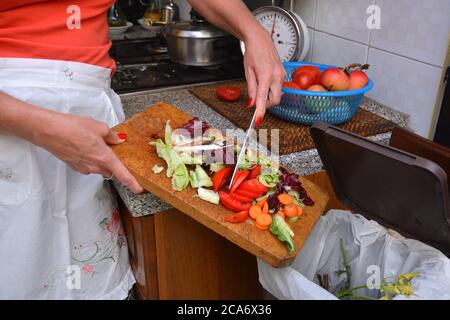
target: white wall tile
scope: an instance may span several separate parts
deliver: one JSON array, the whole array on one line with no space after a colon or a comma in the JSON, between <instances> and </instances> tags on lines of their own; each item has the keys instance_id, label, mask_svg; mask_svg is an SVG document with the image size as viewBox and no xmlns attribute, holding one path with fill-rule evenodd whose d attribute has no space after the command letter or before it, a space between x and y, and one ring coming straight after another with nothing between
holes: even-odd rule
<instances>
[{"instance_id":1,"label":"white wall tile","mask_svg":"<svg viewBox=\"0 0 450 320\"><path fill-rule=\"evenodd\" d=\"M367 17L368 19L367 9L369 6L374 4L374 0L317 0L315 29L321 31L339 36L366 44L369 44L369 39L370 31L367 27Z\"/></svg>"},{"instance_id":2,"label":"white wall tile","mask_svg":"<svg viewBox=\"0 0 450 320\"><path fill-rule=\"evenodd\" d=\"M295 3L294 7L294 11L304 20L308 27L314 27L315 19L316 0L296 0Z\"/></svg>"},{"instance_id":3,"label":"white wall tile","mask_svg":"<svg viewBox=\"0 0 450 320\"><path fill-rule=\"evenodd\" d=\"M368 62L371 66L368 72L369 76L375 82L375 87L372 91L368 93L368 96L379 102L410 115L410 127L419 134L426 137L430 127L434 108L438 85L441 77L442 69L382 51L370 48L369 51Z\"/></svg>"},{"instance_id":4,"label":"white wall tile","mask_svg":"<svg viewBox=\"0 0 450 320\"><path fill-rule=\"evenodd\" d=\"M435 65L438 66L443 66L447 47L447 41L450 30L450 0L376 0L376 4L380 6L381 10L381 30L373 30L370 43L371 46Z\"/></svg>"},{"instance_id":5,"label":"white wall tile","mask_svg":"<svg viewBox=\"0 0 450 320\"><path fill-rule=\"evenodd\" d=\"M313 51L312 62L317 63L339 66L345 66L354 63L365 63L367 54L368 46L362 45L358 43L340 38L317 31L314 32Z\"/></svg>"},{"instance_id":6,"label":"white wall tile","mask_svg":"<svg viewBox=\"0 0 450 320\"><path fill-rule=\"evenodd\" d=\"M312 62L313 50L314 41L315 31L313 29L309 28L308 27L310 38L310 48L308 53L304 61L307 62Z\"/></svg>"}]
</instances>

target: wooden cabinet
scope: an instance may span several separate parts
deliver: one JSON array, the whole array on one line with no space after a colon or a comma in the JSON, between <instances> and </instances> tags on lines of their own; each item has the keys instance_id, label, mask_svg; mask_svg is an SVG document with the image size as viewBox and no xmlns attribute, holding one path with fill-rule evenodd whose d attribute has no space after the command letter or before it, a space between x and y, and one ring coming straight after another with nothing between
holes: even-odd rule
<instances>
[{"instance_id":1,"label":"wooden cabinet","mask_svg":"<svg viewBox=\"0 0 450 320\"><path fill-rule=\"evenodd\" d=\"M259 284L257 265L255 257L218 234L205 227L185 214L175 209L139 218L133 217L122 202L120 202L121 212L128 243L131 263L137 282L137 294L140 299L255 299L271 298ZM346 209L336 197L326 172L322 171L306 178L326 190L330 196L329 202L325 213L332 208Z\"/></svg>"},{"instance_id":2,"label":"wooden cabinet","mask_svg":"<svg viewBox=\"0 0 450 320\"><path fill-rule=\"evenodd\" d=\"M191 218L175 209L148 216L136 218L132 216L122 202L121 205L122 218L127 237L131 264L137 281L136 292L139 299L261 299L264 295L264 291L259 283L256 258L224 238L200 224Z\"/></svg>"}]
</instances>

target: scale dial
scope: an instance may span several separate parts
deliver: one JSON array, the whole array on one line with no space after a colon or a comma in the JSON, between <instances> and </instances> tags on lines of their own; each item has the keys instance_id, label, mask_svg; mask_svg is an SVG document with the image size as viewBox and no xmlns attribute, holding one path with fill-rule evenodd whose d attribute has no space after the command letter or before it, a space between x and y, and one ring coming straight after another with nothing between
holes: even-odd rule
<instances>
[{"instance_id":1,"label":"scale dial","mask_svg":"<svg viewBox=\"0 0 450 320\"><path fill-rule=\"evenodd\" d=\"M253 14L260 23L269 33L278 52L281 61L303 61L309 49L309 34L306 25L299 16L292 12L282 8L273 6L265 6L254 11Z\"/></svg>"}]
</instances>

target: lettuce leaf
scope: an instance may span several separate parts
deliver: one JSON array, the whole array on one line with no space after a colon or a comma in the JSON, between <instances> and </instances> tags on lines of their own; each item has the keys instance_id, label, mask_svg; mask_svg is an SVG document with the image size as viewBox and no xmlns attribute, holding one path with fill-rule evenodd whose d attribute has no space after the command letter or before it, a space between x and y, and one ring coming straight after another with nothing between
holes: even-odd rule
<instances>
[{"instance_id":1,"label":"lettuce leaf","mask_svg":"<svg viewBox=\"0 0 450 320\"><path fill-rule=\"evenodd\" d=\"M159 139L150 143L156 147L157 154L160 158L164 159L167 165L167 169L166 176L172 179L172 188L177 191L181 191L185 189L189 184L189 173L184 163L181 159L177 152L172 148L171 135L172 130L170 126L169 120L166 124L165 133L165 137L166 143Z\"/></svg>"},{"instance_id":2,"label":"lettuce leaf","mask_svg":"<svg viewBox=\"0 0 450 320\"><path fill-rule=\"evenodd\" d=\"M191 171L189 179L191 184L192 188L197 189L203 187L210 187L214 186L212 181L208 175L200 165L196 165L195 171Z\"/></svg>"},{"instance_id":3,"label":"lettuce leaf","mask_svg":"<svg viewBox=\"0 0 450 320\"><path fill-rule=\"evenodd\" d=\"M271 233L275 235L281 241L286 244L289 253L290 253L295 250L295 245L293 239L294 233L289 226L284 220L283 218L282 218L277 214L273 216L272 224L271 224L269 229Z\"/></svg>"}]
</instances>

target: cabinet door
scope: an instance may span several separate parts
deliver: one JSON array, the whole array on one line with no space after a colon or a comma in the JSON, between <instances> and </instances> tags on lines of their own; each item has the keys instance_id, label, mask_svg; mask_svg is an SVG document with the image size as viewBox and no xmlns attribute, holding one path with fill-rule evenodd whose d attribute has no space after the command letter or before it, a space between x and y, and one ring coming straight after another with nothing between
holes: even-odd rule
<instances>
[{"instance_id":1,"label":"cabinet door","mask_svg":"<svg viewBox=\"0 0 450 320\"><path fill-rule=\"evenodd\" d=\"M260 299L264 297L262 288L259 282L256 258L251 254L176 209L170 211L155 214L156 244L158 271L159 299Z\"/></svg>"},{"instance_id":2,"label":"cabinet door","mask_svg":"<svg viewBox=\"0 0 450 320\"><path fill-rule=\"evenodd\" d=\"M119 200L119 204L122 217L122 221L126 235L129 251L130 261L137 283L135 287L137 298L140 299L150 300L159 298L158 287L157 265L156 260L155 231L154 216L152 215L137 218L132 216L121 200Z\"/></svg>"}]
</instances>

